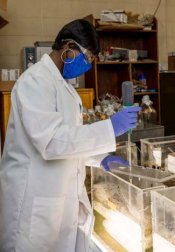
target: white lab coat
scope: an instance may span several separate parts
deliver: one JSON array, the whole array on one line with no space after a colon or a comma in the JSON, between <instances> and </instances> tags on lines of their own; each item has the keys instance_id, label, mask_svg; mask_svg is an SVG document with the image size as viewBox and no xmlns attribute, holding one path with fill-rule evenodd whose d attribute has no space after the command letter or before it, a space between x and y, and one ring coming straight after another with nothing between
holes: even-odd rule
<instances>
[{"instance_id":1,"label":"white lab coat","mask_svg":"<svg viewBox=\"0 0 175 252\"><path fill-rule=\"evenodd\" d=\"M81 100L73 87L64 80L49 55L45 54L40 61L23 73L13 88L11 97L12 101L12 106L8 126L6 140L0 170L0 252L84 252L88 251L88 246L86 240L91 231L93 220L91 207L89 203L84 185L85 173L85 168L84 161L87 157L109 152L115 150L115 139L113 129L110 120L95 123L91 125L82 125L81 105Z\"/></svg>"}]
</instances>

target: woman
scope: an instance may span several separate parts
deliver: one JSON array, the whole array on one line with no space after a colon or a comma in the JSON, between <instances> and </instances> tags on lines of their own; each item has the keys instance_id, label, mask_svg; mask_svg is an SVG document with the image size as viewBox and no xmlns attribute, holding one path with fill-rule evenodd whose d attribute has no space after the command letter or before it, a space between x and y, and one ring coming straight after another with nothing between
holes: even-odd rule
<instances>
[{"instance_id":1,"label":"woman","mask_svg":"<svg viewBox=\"0 0 175 252\"><path fill-rule=\"evenodd\" d=\"M133 108L119 112L110 119L95 123L91 125L82 125L82 104L78 95L72 86L64 80L77 77L90 69L92 61L99 51L98 39L94 27L85 20L75 20L62 28L55 40L52 53L48 55L44 55L41 60L23 73L14 86L11 96L12 104L4 149L1 163L0 180L0 252L61 252L88 251L88 240L93 224L92 212L84 186L85 170L84 160L91 156L95 156L115 150L115 137L136 126L136 116L139 108ZM103 165L107 165L102 159L107 154L100 156Z\"/></svg>"}]
</instances>

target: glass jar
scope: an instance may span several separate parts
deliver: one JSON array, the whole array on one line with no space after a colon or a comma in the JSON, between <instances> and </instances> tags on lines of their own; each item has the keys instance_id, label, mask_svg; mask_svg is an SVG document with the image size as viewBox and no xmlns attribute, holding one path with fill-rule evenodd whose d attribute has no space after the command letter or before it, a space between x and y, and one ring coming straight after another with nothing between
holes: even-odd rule
<instances>
[{"instance_id":1,"label":"glass jar","mask_svg":"<svg viewBox=\"0 0 175 252\"><path fill-rule=\"evenodd\" d=\"M103 112L102 111L101 107L102 106L98 105L96 106L95 107L95 112L96 120L104 120L108 118L106 114Z\"/></svg>"},{"instance_id":2,"label":"glass jar","mask_svg":"<svg viewBox=\"0 0 175 252\"><path fill-rule=\"evenodd\" d=\"M90 120L88 112L86 108L83 108L83 116L82 114L83 118L83 124L89 124L89 120Z\"/></svg>"},{"instance_id":3,"label":"glass jar","mask_svg":"<svg viewBox=\"0 0 175 252\"><path fill-rule=\"evenodd\" d=\"M145 95L144 97L143 95L141 107L143 109L141 109L139 117L142 123L143 127L148 127L152 125L155 125L157 121L157 113L155 109L152 104L154 103L150 100L149 95Z\"/></svg>"},{"instance_id":4,"label":"glass jar","mask_svg":"<svg viewBox=\"0 0 175 252\"><path fill-rule=\"evenodd\" d=\"M89 123L93 123L93 122L97 121L96 118L95 114L94 109L88 109L89 121Z\"/></svg>"}]
</instances>

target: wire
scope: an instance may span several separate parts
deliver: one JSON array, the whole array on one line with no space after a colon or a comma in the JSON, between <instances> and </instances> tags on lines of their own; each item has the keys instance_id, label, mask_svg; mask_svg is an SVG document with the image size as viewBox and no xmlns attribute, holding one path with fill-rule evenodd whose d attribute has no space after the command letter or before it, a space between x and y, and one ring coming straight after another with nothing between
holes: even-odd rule
<instances>
[{"instance_id":1,"label":"wire","mask_svg":"<svg viewBox=\"0 0 175 252\"><path fill-rule=\"evenodd\" d=\"M159 0L158 4L154 12L153 16L155 16L159 8L162 1L163 0Z\"/></svg>"}]
</instances>

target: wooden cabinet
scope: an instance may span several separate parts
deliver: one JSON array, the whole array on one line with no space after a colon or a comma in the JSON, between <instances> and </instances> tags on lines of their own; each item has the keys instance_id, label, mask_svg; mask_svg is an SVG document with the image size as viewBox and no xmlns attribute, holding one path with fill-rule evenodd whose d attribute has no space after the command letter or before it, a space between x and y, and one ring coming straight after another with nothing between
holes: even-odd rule
<instances>
[{"instance_id":1,"label":"wooden cabinet","mask_svg":"<svg viewBox=\"0 0 175 252\"><path fill-rule=\"evenodd\" d=\"M175 69L175 56L168 56L168 70L170 71L174 71Z\"/></svg>"},{"instance_id":2,"label":"wooden cabinet","mask_svg":"<svg viewBox=\"0 0 175 252\"><path fill-rule=\"evenodd\" d=\"M85 107L87 109L92 109L94 104L93 105L94 99L94 89L90 88L77 88L76 90L81 98L83 107Z\"/></svg>"},{"instance_id":3,"label":"wooden cabinet","mask_svg":"<svg viewBox=\"0 0 175 252\"><path fill-rule=\"evenodd\" d=\"M10 110L11 104L11 91L14 84L14 82L12 81L9 81L5 82L0 82L0 121L1 139L1 147L3 147L4 142L5 138L6 130L7 127Z\"/></svg>"},{"instance_id":4,"label":"wooden cabinet","mask_svg":"<svg viewBox=\"0 0 175 252\"><path fill-rule=\"evenodd\" d=\"M0 122L1 140L1 149L3 149L4 139L5 141L6 130L8 122L9 115L11 106L11 91L13 87L14 83L13 81L9 81L5 82L0 82ZM94 94L94 89L90 88L80 88L76 89L82 100L82 103L84 107L88 109L93 108Z\"/></svg>"},{"instance_id":5,"label":"wooden cabinet","mask_svg":"<svg viewBox=\"0 0 175 252\"><path fill-rule=\"evenodd\" d=\"M132 50L146 50L148 53L148 57L145 59L132 62L127 60L118 62L116 61L99 61L97 58L94 62L91 70L85 74L85 87L90 88L94 88L95 92L95 99L107 93L112 93L110 94L117 95L120 99L121 95L121 85L123 81L128 81L138 80L140 73L144 73L146 77L148 89L151 91L147 92L139 92L135 93L135 102L141 102L142 95L149 94L152 101L158 112L159 117L158 120L160 120L160 116L159 87L159 66L158 57L157 34L157 23L154 19L154 24L151 30L146 30L138 28L129 27L127 28L123 28L119 26L115 27L111 26L98 26L98 19L94 19L92 15L85 18L85 19L93 23L99 36L100 46L102 52L107 51L105 50L111 46L121 48L126 48Z\"/></svg>"}]
</instances>

